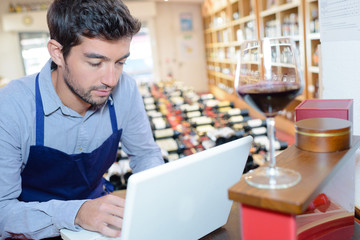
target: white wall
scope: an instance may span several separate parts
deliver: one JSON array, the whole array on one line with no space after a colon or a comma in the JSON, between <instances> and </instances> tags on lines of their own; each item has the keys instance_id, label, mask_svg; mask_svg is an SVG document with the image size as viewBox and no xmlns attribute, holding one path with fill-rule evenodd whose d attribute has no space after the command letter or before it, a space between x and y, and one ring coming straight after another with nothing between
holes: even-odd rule
<instances>
[{"instance_id":1,"label":"white wall","mask_svg":"<svg viewBox=\"0 0 360 240\"><path fill-rule=\"evenodd\" d=\"M129 2L127 4L131 12L138 18L147 21L150 27L153 26L151 34L154 40L153 45L154 65L154 72L157 76L157 80L168 79L168 74L172 73L173 78L184 82L186 86L192 86L194 90L203 92L208 90L207 78L206 74L205 55L200 3L139 2ZM23 76L24 72L20 52L18 33L14 32L4 32L1 23L0 36L0 77L4 77L10 79L14 79ZM180 27L180 13L191 13L193 20L193 31L182 33ZM2 15L7 13L10 0L0 0L0 21L2 21ZM36 2L36 0L28 0L20 2Z\"/></svg>"},{"instance_id":2,"label":"white wall","mask_svg":"<svg viewBox=\"0 0 360 240\"><path fill-rule=\"evenodd\" d=\"M360 50L360 34L359 30L360 24L360 2L349 0L340 1L336 0L319 0L321 53L321 70L323 89L322 98L327 99L354 99L353 114L353 134L360 135L360 96L359 92L360 88L360 82L359 78L360 74L359 62Z\"/></svg>"},{"instance_id":3,"label":"white wall","mask_svg":"<svg viewBox=\"0 0 360 240\"><path fill-rule=\"evenodd\" d=\"M321 44L322 54L322 63L323 69L322 73L323 79L323 99L353 99L354 103L353 108L353 135L360 135L360 60L360 41L335 41L333 42L324 42Z\"/></svg>"},{"instance_id":4,"label":"white wall","mask_svg":"<svg viewBox=\"0 0 360 240\"><path fill-rule=\"evenodd\" d=\"M360 56L360 34L358 30L360 17L359 7L360 3L351 0L339 1L332 1L332 3L337 3L340 8L331 8L331 12L327 11L329 0L320 0L320 17L321 55L323 91L322 98L327 99L353 99L354 103L353 110L353 135L360 135ZM355 206L360 209L360 150L357 150L356 156L355 177ZM329 17L331 13L336 12L335 16L348 7L355 9L348 14L354 14L354 16L344 14L340 17ZM322 12L322 5L324 8L324 12Z\"/></svg>"},{"instance_id":5,"label":"white wall","mask_svg":"<svg viewBox=\"0 0 360 240\"><path fill-rule=\"evenodd\" d=\"M208 91L208 82L206 74L206 64L204 44L203 25L201 15L201 5L197 3L181 3L159 2L157 5L156 32L159 57L159 64L161 71L160 73L161 79L165 79L171 74L175 79L183 81L186 86L192 86L195 91L203 92ZM180 21L180 15L183 13L189 13L192 15L193 23L193 30L188 32L181 32Z\"/></svg>"}]
</instances>

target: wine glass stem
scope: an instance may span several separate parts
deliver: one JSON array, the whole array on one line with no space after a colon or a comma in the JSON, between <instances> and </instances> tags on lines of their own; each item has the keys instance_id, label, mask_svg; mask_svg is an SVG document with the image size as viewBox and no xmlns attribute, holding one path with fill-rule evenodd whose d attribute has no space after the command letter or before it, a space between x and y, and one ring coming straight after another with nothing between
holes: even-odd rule
<instances>
[{"instance_id":1,"label":"wine glass stem","mask_svg":"<svg viewBox=\"0 0 360 240\"><path fill-rule=\"evenodd\" d=\"M267 128L267 133L269 141L269 145L268 154L270 163L269 166L271 168L275 168L276 164L275 153L274 147L275 137L275 121L273 117L268 117L266 118Z\"/></svg>"}]
</instances>

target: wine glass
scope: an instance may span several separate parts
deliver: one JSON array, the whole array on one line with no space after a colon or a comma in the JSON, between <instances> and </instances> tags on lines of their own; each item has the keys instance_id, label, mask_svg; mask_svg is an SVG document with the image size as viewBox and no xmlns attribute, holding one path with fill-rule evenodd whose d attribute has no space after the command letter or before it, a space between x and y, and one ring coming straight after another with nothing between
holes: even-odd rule
<instances>
[{"instance_id":1,"label":"wine glass","mask_svg":"<svg viewBox=\"0 0 360 240\"><path fill-rule=\"evenodd\" d=\"M247 183L258 188L272 189L287 188L295 185L300 181L301 176L298 172L291 169L281 168L276 166L275 152L274 147L274 130L275 122L274 118L278 112L282 110L298 95L302 92L304 82L299 60L299 55L294 41L290 38L284 37L278 38L265 38L261 40L246 41L241 44L240 51L236 69L235 82L235 90L241 98L253 108L265 115L267 124L269 143L268 157L269 164L248 172L244 177Z\"/></svg>"}]
</instances>

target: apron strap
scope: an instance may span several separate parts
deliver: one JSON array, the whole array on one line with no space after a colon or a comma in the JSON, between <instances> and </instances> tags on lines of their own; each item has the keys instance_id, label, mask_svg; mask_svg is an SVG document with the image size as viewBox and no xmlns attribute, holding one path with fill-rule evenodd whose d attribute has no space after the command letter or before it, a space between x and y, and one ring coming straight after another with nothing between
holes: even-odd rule
<instances>
[{"instance_id":1,"label":"apron strap","mask_svg":"<svg viewBox=\"0 0 360 240\"><path fill-rule=\"evenodd\" d=\"M113 101L113 97L111 93L108 101L108 105L109 111L111 122L113 133L117 132L118 130L117 124L117 120L115 111Z\"/></svg>"},{"instance_id":2,"label":"apron strap","mask_svg":"<svg viewBox=\"0 0 360 240\"><path fill-rule=\"evenodd\" d=\"M36 145L44 146L44 119L43 106L40 92L39 85L39 72L36 77L35 91L36 111Z\"/></svg>"}]
</instances>

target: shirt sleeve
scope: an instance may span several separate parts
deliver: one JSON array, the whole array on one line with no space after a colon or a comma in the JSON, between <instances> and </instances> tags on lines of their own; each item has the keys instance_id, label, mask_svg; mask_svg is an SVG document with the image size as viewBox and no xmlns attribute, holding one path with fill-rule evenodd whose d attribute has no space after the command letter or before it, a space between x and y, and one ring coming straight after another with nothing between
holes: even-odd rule
<instances>
[{"instance_id":1,"label":"shirt sleeve","mask_svg":"<svg viewBox=\"0 0 360 240\"><path fill-rule=\"evenodd\" d=\"M24 165L21 148L30 142L29 137L24 129L27 121L32 121L23 113L23 106L20 102L16 102L16 97L4 97L5 93L5 88L4 91L0 91L0 214L0 239L12 238L23 239L38 239L55 236L59 236L59 230L62 228L68 228L74 230L79 229L74 224L75 217L79 209L85 200L81 201L65 201L53 200L46 202L22 202L18 200L21 192L21 171ZM6 89L7 92L16 92L11 89Z\"/></svg>"},{"instance_id":2,"label":"shirt sleeve","mask_svg":"<svg viewBox=\"0 0 360 240\"><path fill-rule=\"evenodd\" d=\"M79 200L65 201L53 200L46 202L38 203L40 202L31 202L27 203L13 200L11 201L2 201L1 204L2 213L1 220L1 235L2 239L10 238L41 239L60 235L60 229L65 228L76 231L81 229L80 227L74 224L75 217L80 207L86 200Z\"/></svg>"},{"instance_id":3,"label":"shirt sleeve","mask_svg":"<svg viewBox=\"0 0 360 240\"><path fill-rule=\"evenodd\" d=\"M130 109L125 126L123 130L123 134L121 140L123 149L129 157L130 161L130 167L134 173L142 171L153 167L158 166L164 163L164 161L162 157L161 150L154 140L151 129L150 123L145 110L143 101L141 96L135 83L131 90L132 93L126 103L130 105Z\"/></svg>"}]
</instances>

